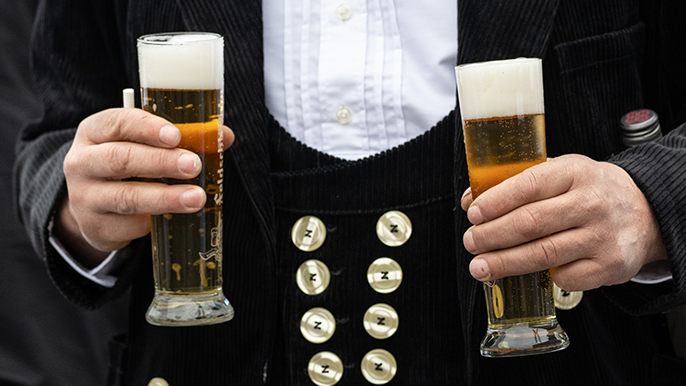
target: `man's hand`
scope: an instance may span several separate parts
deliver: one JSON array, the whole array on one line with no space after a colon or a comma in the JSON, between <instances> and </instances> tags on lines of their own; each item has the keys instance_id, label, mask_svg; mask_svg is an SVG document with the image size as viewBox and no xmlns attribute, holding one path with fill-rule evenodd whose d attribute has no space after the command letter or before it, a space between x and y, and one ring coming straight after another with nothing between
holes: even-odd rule
<instances>
[{"instance_id":1,"label":"man's hand","mask_svg":"<svg viewBox=\"0 0 686 386\"><path fill-rule=\"evenodd\" d=\"M104 110L83 120L79 126L71 148L65 158L63 167L67 182L68 196L57 215L55 223L55 234L69 250L87 266L96 266L111 251L124 247L132 240L146 235L151 229L149 214L180 213L195 213L205 205L206 195L202 188L192 185L168 185L161 183L125 181L129 177L190 179L198 175L202 166L198 156L187 150L176 148L181 138L180 130L165 120L139 109L118 109ZM224 148L228 148L233 142L233 132L224 126Z\"/></svg>"},{"instance_id":2,"label":"man's hand","mask_svg":"<svg viewBox=\"0 0 686 386\"><path fill-rule=\"evenodd\" d=\"M622 169L613 164L595 161L581 155L565 155L535 166L486 191L473 201L470 189L464 192L461 205L473 225L463 236L464 247L475 256L470 265L470 272L478 280L485 281L552 268L553 280L566 291L588 290L602 286L623 283L633 278L643 265L667 257L658 226L648 202L628 174Z\"/></svg>"}]
</instances>

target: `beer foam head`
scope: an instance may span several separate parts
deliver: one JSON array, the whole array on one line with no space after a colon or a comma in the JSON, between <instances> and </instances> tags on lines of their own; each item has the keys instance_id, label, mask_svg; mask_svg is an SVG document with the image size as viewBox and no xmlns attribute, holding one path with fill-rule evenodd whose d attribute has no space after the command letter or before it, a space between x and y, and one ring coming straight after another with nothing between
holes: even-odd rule
<instances>
[{"instance_id":1,"label":"beer foam head","mask_svg":"<svg viewBox=\"0 0 686 386\"><path fill-rule=\"evenodd\" d=\"M462 65L455 67L461 115L463 120L480 119L539 114L544 114L543 84L541 60L534 58L520 58L516 59L495 61Z\"/></svg>"},{"instance_id":2,"label":"beer foam head","mask_svg":"<svg viewBox=\"0 0 686 386\"><path fill-rule=\"evenodd\" d=\"M145 35L138 39L138 47L139 69L141 87L147 88L195 90L204 89L223 89L223 38L219 34L195 32L186 33L176 33Z\"/></svg>"}]
</instances>

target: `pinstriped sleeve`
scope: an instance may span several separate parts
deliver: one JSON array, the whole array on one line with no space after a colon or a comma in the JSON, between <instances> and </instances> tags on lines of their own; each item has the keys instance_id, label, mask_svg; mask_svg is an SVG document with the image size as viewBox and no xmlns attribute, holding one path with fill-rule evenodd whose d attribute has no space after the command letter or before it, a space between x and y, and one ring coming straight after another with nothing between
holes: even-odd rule
<instances>
[{"instance_id":1,"label":"pinstriped sleeve","mask_svg":"<svg viewBox=\"0 0 686 386\"><path fill-rule=\"evenodd\" d=\"M107 289L92 282L77 273L61 258L48 241L48 225L67 194L66 182L62 169L63 160L70 147L79 122L94 112L120 105L121 88L127 87L119 52L119 39L111 5L99 2L55 0L41 3L34 28L32 54L33 74L43 102L44 115L41 121L28 126L21 131L16 144L17 155L13 172L15 195L19 216L37 253L45 260L48 271L60 291L69 299L86 308L96 308L112 297L124 292L128 280L120 280L115 289ZM126 251L127 255L136 255L140 242L135 242ZM126 278L134 268L126 267L120 277Z\"/></svg>"},{"instance_id":2,"label":"pinstriped sleeve","mask_svg":"<svg viewBox=\"0 0 686 386\"><path fill-rule=\"evenodd\" d=\"M670 269L673 275L673 280L662 284L648 285L633 283L605 288L606 292L621 306L630 312L639 314L663 312L680 303L686 302L686 123L671 132L658 143L650 143L630 149L613 157L609 161L621 167L628 172L647 199L659 224L661 235L667 251Z\"/></svg>"}]
</instances>

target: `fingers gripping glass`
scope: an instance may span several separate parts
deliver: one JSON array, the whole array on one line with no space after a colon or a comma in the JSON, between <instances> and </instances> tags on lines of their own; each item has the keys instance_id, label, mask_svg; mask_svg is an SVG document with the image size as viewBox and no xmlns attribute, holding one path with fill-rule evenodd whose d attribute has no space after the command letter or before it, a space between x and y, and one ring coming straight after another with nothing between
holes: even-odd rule
<instances>
[{"instance_id":1,"label":"fingers gripping glass","mask_svg":"<svg viewBox=\"0 0 686 386\"><path fill-rule=\"evenodd\" d=\"M456 67L457 85L471 187L474 198L486 190L534 165L545 162L546 152L542 72L540 59L517 59L468 64ZM488 315L488 326L486 335L481 343L481 355L488 357L518 356L553 352L569 347L569 338L557 322L553 297L553 283L550 270L525 275L503 278L484 284Z\"/></svg>"}]
</instances>

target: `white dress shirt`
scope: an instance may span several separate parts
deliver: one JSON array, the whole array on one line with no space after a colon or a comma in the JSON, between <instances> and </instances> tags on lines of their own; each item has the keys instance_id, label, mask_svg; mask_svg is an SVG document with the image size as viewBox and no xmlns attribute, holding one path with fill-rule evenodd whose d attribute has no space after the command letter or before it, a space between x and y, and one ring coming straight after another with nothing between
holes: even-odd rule
<instances>
[{"instance_id":1,"label":"white dress shirt","mask_svg":"<svg viewBox=\"0 0 686 386\"><path fill-rule=\"evenodd\" d=\"M351 160L366 157L397 146L427 131L452 110L456 105L454 69L457 59L457 6L455 0L434 0L430 2L382 0L319 0L288 0L271 2L264 0L263 5L266 102L268 109L292 136L308 146L334 156Z\"/></svg>"}]
</instances>

